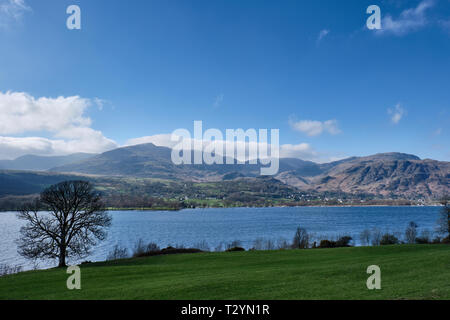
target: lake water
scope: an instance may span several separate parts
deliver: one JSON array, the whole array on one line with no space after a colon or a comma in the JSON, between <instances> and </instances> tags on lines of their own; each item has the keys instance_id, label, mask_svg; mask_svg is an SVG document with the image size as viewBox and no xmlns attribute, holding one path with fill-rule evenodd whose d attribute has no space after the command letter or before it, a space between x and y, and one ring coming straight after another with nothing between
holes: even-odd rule
<instances>
[{"instance_id":1,"label":"lake water","mask_svg":"<svg viewBox=\"0 0 450 320\"><path fill-rule=\"evenodd\" d=\"M113 222L108 235L108 239L97 246L86 260L97 261L105 260L106 256L116 244L132 249L138 240L142 239L146 242L154 242L162 247L180 245L191 247L202 241L206 241L212 250L222 243L226 244L238 239L246 249L251 248L255 239L262 238L275 241L281 239L292 240L297 227L302 226L317 239L325 238L332 239L343 234L353 236L354 245L360 245L359 235L363 230L376 228L384 232L395 233L401 237L410 221L417 222L419 231L435 229L439 214L440 207L300 207L296 208L242 208L220 209L192 209L175 212L133 211L112 211ZM23 222L18 220L13 212L0 213L0 264L19 265L30 268L30 264L18 255L15 240L20 237L19 230ZM47 267L49 264L41 264L40 267ZM70 261L75 264L80 261Z\"/></svg>"}]
</instances>

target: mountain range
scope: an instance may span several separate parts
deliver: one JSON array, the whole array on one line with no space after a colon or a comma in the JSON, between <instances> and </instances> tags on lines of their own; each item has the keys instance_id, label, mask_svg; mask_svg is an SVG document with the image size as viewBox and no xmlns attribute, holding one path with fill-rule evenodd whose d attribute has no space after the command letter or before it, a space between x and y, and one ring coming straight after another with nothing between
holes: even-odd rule
<instances>
[{"instance_id":1,"label":"mountain range","mask_svg":"<svg viewBox=\"0 0 450 320\"><path fill-rule=\"evenodd\" d=\"M13 160L0 160L0 190L2 194L17 194L26 194L25 190L36 191L51 182L59 181L63 178L84 176L110 178L116 179L116 184L128 178L143 179L158 179L181 182L206 183L233 181L258 178L260 174L260 166L247 164L219 165L174 165L171 160L171 149L150 144L142 144L112 150L98 155L80 153L61 157L26 156ZM450 194L450 162L431 160L423 160L416 156L402 153L384 153L366 157L353 157L333 162L321 164L294 158L280 158L280 170L273 180L302 192L327 193L343 193L355 195L371 195L384 198L421 199L435 199ZM31 171L45 171L41 174L19 173L24 170Z\"/></svg>"},{"instance_id":2,"label":"mountain range","mask_svg":"<svg viewBox=\"0 0 450 320\"><path fill-rule=\"evenodd\" d=\"M329 163L320 164L299 159L289 158L280 159L280 171L274 178L288 185L303 191L332 192L342 192L354 194L370 194L385 197L424 198L435 198L450 194L450 162L431 160L422 160L417 156L400 153L384 153L366 157L354 157ZM113 150L72 163L51 168L52 172L69 173L75 173L111 176L122 176L203 182L207 182L239 179L247 177L257 177L260 172L260 166L247 164L221 165L174 165L171 160L171 149L150 144L143 144Z\"/></svg>"}]
</instances>

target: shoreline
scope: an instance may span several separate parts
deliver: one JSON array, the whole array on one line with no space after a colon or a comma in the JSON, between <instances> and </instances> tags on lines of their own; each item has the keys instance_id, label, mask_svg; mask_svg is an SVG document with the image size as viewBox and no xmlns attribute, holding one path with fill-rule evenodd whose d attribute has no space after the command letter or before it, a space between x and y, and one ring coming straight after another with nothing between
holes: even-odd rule
<instances>
[{"instance_id":1,"label":"shoreline","mask_svg":"<svg viewBox=\"0 0 450 320\"><path fill-rule=\"evenodd\" d=\"M409 205L396 204L398 205L370 204L368 205L360 204L358 205L322 205L288 206L284 205L276 206L246 206L224 207L206 207L184 208L177 209L169 208L106 208L106 211L116 212L119 211L152 211L175 212L180 212L184 210L194 210L217 209L252 209L275 208L313 208L317 207L322 208L349 208L356 207L354 208L373 207L443 207L439 204L431 204L419 205L415 204ZM19 212L19 210L8 210L4 211L0 211L0 213L15 212Z\"/></svg>"}]
</instances>

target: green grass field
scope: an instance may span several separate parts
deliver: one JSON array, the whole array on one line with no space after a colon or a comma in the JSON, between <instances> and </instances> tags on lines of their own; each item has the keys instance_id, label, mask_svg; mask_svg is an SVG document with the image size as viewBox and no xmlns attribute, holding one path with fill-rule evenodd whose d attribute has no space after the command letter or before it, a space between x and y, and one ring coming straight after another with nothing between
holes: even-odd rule
<instances>
[{"instance_id":1,"label":"green grass field","mask_svg":"<svg viewBox=\"0 0 450 320\"><path fill-rule=\"evenodd\" d=\"M69 291L66 287L67 273L62 269L28 272L0 278L0 299L200 299L283 299L287 300L296 299L450 299L450 245L402 245L398 246L274 251L190 254L152 257L82 265L81 270L81 290ZM381 268L382 290L369 291L366 286L367 275L366 270L369 265L377 265Z\"/></svg>"}]
</instances>

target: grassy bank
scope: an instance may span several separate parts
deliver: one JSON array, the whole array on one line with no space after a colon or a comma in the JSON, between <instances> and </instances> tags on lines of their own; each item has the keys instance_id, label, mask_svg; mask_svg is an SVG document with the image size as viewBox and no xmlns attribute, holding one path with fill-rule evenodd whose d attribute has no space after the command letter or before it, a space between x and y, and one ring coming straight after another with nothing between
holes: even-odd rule
<instances>
[{"instance_id":1,"label":"grassy bank","mask_svg":"<svg viewBox=\"0 0 450 320\"><path fill-rule=\"evenodd\" d=\"M192 254L150 257L84 265L81 268L82 290L70 291L66 288L67 275L64 270L58 269L28 272L0 278L0 299L450 299L450 245L400 245L398 246L303 250ZM369 265L379 265L381 269L382 291L369 291L366 286L367 275L366 270Z\"/></svg>"}]
</instances>

